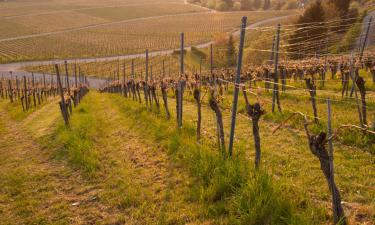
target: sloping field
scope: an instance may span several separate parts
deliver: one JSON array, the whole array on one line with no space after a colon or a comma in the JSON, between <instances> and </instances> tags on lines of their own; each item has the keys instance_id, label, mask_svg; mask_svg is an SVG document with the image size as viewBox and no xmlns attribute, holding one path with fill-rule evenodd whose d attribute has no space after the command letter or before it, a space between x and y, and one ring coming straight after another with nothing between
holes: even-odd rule
<instances>
[{"instance_id":1,"label":"sloping field","mask_svg":"<svg viewBox=\"0 0 375 225\"><path fill-rule=\"evenodd\" d=\"M37 60L57 58L74 58L123 55L143 52L147 48L150 50L160 50L177 48L179 45L179 33L184 32L186 36L186 45L194 45L204 43L211 40L215 36L224 32L234 31L241 24L237 23L244 14L243 12L223 13L210 13L204 12L193 15L167 16L159 18L142 19L131 21L117 22L64 32L60 32L40 37L26 37L18 40L0 41L0 62L5 62L25 60ZM272 12L251 12L245 13L249 18L251 24L271 17L282 16L294 14L294 11L274 11Z\"/></svg>"}]
</instances>

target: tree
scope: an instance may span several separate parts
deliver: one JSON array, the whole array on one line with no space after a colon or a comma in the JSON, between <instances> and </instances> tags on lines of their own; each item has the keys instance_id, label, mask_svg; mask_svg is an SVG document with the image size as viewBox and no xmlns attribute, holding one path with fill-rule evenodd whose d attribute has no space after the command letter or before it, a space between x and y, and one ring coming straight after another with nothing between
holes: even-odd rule
<instances>
[{"instance_id":1,"label":"tree","mask_svg":"<svg viewBox=\"0 0 375 225\"><path fill-rule=\"evenodd\" d=\"M351 0L330 0L330 2L332 2L335 6L336 8L339 12L341 16L346 14L349 10Z\"/></svg>"},{"instance_id":2,"label":"tree","mask_svg":"<svg viewBox=\"0 0 375 225\"><path fill-rule=\"evenodd\" d=\"M236 50L235 43L233 37L233 36L231 33L228 38L228 65L229 67L237 65L236 64Z\"/></svg>"},{"instance_id":3,"label":"tree","mask_svg":"<svg viewBox=\"0 0 375 225\"><path fill-rule=\"evenodd\" d=\"M215 9L219 11L225 11L229 9L230 8L226 2L221 0L220 0L216 2Z\"/></svg>"},{"instance_id":4,"label":"tree","mask_svg":"<svg viewBox=\"0 0 375 225\"><path fill-rule=\"evenodd\" d=\"M254 0L253 3L254 10L255 9L259 9L261 6L261 0Z\"/></svg>"},{"instance_id":5,"label":"tree","mask_svg":"<svg viewBox=\"0 0 375 225\"><path fill-rule=\"evenodd\" d=\"M240 1L241 5L241 10L252 10L252 4L251 0L242 0Z\"/></svg>"},{"instance_id":6,"label":"tree","mask_svg":"<svg viewBox=\"0 0 375 225\"><path fill-rule=\"evenodd\" d=\"M271 4L270 0L266 0L264 1L263 10L267 10L271 8Z\"/></svg>"},{"instance_id":7,"label":"tree","mask_svg":"<svg viewBox=\"0 0 375 225\"><path fill-rule=\"evenodd\" d=\"M234 4L233 0L222 0L224 3L225 1L225 4L229 7L227 8L232 8Z\"/></svg>"},{"instance_id":8,"label":"tree","mask_svg":"<svg viewBox=\"0 0 375 225\"><path fill-rule=\"evenodd\" d=\"M292 34L289 40L289 52L291 52L291 58L300 58L308 54L314 54L319 49L322 39L327 30L325 27L325 15L321 0L317 0L317 1L308 7L305 11L303 15L299 17L296 27L297 27L296 31ZM312 23L316 26L311 26Z\"/></svg>"}]
</instances>

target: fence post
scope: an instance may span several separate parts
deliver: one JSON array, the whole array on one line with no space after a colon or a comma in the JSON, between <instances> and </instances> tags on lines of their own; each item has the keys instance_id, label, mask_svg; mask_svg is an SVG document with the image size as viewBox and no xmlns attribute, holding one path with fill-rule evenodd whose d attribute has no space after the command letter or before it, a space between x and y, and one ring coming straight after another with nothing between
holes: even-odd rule
<instances>
[{"instance_id":1,"label":"fence post","mask_svg":"<svg viewBox=\"0 0 375 225\"><path fill-rule=\"evenodd\" d=\"M270 87L270 72L268 68L265 74L266 75L265 80L265 87L267 92L269 91ZM269 64L272 65L274 60L274 56L275 46L276 36L274 36L273 39L272 44L272 48Z\"/></svg>"},{"instance_id":2,"label":"fence post","mask_svg":"<svg viewBox=\"0 0 375 225\"><path fill-rule=\"evenodd\" d=\"M67 86L68 95L70 95L70 86L69 79L68 66L67 61L64 61L65 67L66 76Z\"/></svg>"},{"instance_id":3,"label":"fence post","mask_svg":"<svg viewBox=\"0 0 375 225\"><path fill-rule=\"evenodd\" d=\"M360 49L359 64L360 62L363 66L362 61L364 50L366 46L368 38L368 36L370 29L372 21L372 15L369 20L366 32L365 38L362 44L362 46L359 47ZM355 87L357 78L357 74L356 73L355 79L353 81L350 94L350 97L352 97L354 92ZM359 44L361 45L361 43Z\"/></svg>"},{"instance_id":4,"label":"fence post","mask_svg":"<svg viewBox=\"0 0 375 225\"><path fill-rule=\"evenodd\" d=\"M17 98L20 99L20 94L19 81L17 75L16 78L16 84Z\"/></svg>"},{"instance_id":5,"label":"fence post","mask_svg":"<svg viewBox=\"0 0 375 225\"><path fill-rule=\"evenodd\" d=\"M134 59L132 59L131 66L131 71L132 79L135 79L134 66Z\"/></svg>"},{"instance_id":6,"label":"fence post","mask_svg":"<svg viewBox=\"0 0 375 225\"><path fill-rule=\"evenodd\" d=\"M165 62L163 59L162 64L162 74L163 74L162 76L164 79L165 75Z\"/></svg>"},{"instance_id":7,"label":"fence post","mask_svg":"<svg viewBox=\"0 0 375 225\"><path fill-rule=\"evenodd\" d=\"M274 75L274 86L273 90L272 107L272 113L274 113L275 109L275 105L277 101L278 109L281 113L280 101L279 99L278 74L278 69L279 51L280 33L280 24L278 24L276 40L275 52L275 56Z\"/></svg>"},{"instance_id":8,"label":"fence post","mask_svg":"<svg viewBox=\"0 0 375 225\"><path fill-rule=\"evenodd\" d=\"M369 19L369 20L366 33L364 42L361 44L363 44L361 49L360 56L360 62L362 61L362 57L363 57L364 50L366 46L368 38L368 36L371 26L373 18L372 15Z\"/></svg>"},{"instance_id":9,"label":"fence post","mask_svg":"<svg viewBox=\"0 0 375 225\"><path fill-rule=\"evenodd\" d=\"M32 91L33 99L34 107L36 107L36 103L35 88L35 81L34 74L32 71Z\"/></svg>"},{"instance_id":10,"label":"fence post","mask_svg":"<svg viewBox=\"0 0 375 225\"><path fill-rule=\"evenodd\" d=\"M28 99L27 93L28 95L27 87L26 76L23 76L24 84L24 92L25 104L26 112L29 108L29 104Z\"/></svg>"},{"instance_id":11,"label":"fence post","mask_svg":"<svg viewBox=\"0 0 375 225\"><path fill-rule=\"evenodd\" d=\"M75 82L75 88L79 87L78 86L77 83L78 85L77 78L77 66L75 62L74 66L74 70Z\"/></svg>"},{"instance_id":12,"label":"fence post","mask_svg":"<svg viewBox=\"0 0 375 225\"><path fill-rule=\"evenodd\" d=\"M122 84L123 88L123 95L126 97L128 97L128 90L126 82L126 65L124 61L123 66L123 86Z\"/></svg>"},{"instance_id":13,"label":"fence post","mask_svg":"<svg viewBox=\"0 0 375 225\"><path fill-rule=\"evenodd\" d=\"M210 76L212 80L213 72L213 44L210 44Z\"/></svg>"},{"instance_id":14,"label":"fence post","mask_svg":"<svg viewBox=\"0 0 375 225\"><path fill-rule=\"evenodd\" d=\"M356 85L356 81L357 77L354 75L353 74L354 66L353 53L351 54L350 65L350 77L354 83L354 91L356 102L359 118L360 124L362 128L364 128L363 119L360 107L360 105L358 97Z\"/></svg>"},{"instance_id":15,"label":"fence post","mask_svg":"<svg viewBox=\"0 0 375 225\"><path fill-rule=\"evenodd\" d=\"M180 58L181 56L180 61L180 72L182 76L184 73L184 33L181 33L181 41Z\"/></svg>"},{"instance_id":16,"label":"fence post","mask_svg":"<svg viewBox=\"0 0 375 225\"><path fill-rule=\"evenodd\" d=\"M145 67L146 72L145 74L144 91L146 106L148 109L148 68L149 60L148 49L146 49L146 60L145 65L146 69Z\"/></svg>"},{"instance_id":17,"label":"fence post","mask_svg":"<svg viewBox=\"0 0 375 225\"><path fill-rule=\"evenodd\" d=\"M241 73L242 66L243 50L244 46L245 32L247 22L247 18L245 15L242 19L241 33L240 40L239 51L237 65L237 71L235 83L234 96L233 104L232 108L231 125L230 135L229 146L229 155L232 156L233 148L234 136L236 119L237 107L239 90L239 86Z\"/></svg>"},{"instance_id":18,"label":"fence post","mask_svg":"<svg viewBox=\"0 0 375 225\"><path fill-rule=\"evenodd\" d=\"M329 168L330 172L329 183L332 194L332 204L334 215L334 224L340 224L345 225L346 223L344 212L341 203L341 199L340 194L335 184L334 176L333 151L332 129L331 120L331 101L328 97L327 102L327 112L328 118L327 123L328 127L328 144L329 152L328 150L329 156Z\"/></svg>"},{"instance_id":19,"label":"fence post","mask_svg":"<svg viewBox=\"0 0 375 225\"><path fill-rule=\"evenodd\" d=\"M59 69L58 64L55 64L55 68L56 72L58 85L60 92L61 100L60 105L64 121L66 126L69 126L69 120L67 111L65 103L64 94L63 88L61 82Z\"/></svg>"},{"instance_id":20,"label":"fence post","mask_svg":"<svg viewBox=\"0 0 375 225\"><path fill-rule=\"evenodd\" d=\"M13 94L12 85L12 81L10 78L8 81L8 87L9 91L7 92L9 92L10 102L13 103Z\"/></svg>"}]
</instances>

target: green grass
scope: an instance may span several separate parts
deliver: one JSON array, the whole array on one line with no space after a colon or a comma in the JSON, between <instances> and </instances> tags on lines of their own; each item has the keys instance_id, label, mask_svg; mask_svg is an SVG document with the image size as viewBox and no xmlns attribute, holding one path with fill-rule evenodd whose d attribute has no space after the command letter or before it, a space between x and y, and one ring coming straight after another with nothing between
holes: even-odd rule
<instances>
[{"instance_id":1,"label":"green grass","mask_svg":"<svg viewBox=\"0 0 375 225\"><path fill-rule=\"evenodd\" d=\"M306 209L307 214L314 218L313 220L320 221L330 218L328 211L330 196L327 185L320 169L318 160L312 155L308 148L307 141L302 128L302 119L297 117L288 122L288 126L276 133L271 135L273 128L278 125L277 121L283 121L293 109L301 111L310 111L311 106L304 99L283 99L282 104L285 114L270 114L270 105L266 104L267 114L260 124L262 152L262 167L277 180L283 190L283 194L296 201L292 205ZM356 146L353 142L351 148L339 141L335 141L334 145L335 157L335 166L337 181L344 201L348 201L352 208L350 216L352 221L356 221L354 209L364 212L366 220L371 220L373 214L370 213L373 206L371 202L373 191L371 187L372 180L366 171L370 170L374 156L360 149L369 150L374 146L369 142L367 146ZM133 110L130 117L135 121L143 121L148 125L144 128L139 129L144 133L149 129L155 130L156 142L169 140L170 149L179 149L182 143L184 151L172 151L173 155L177 155L179 159L184 159L185 154L189 154L194 147L190 146L190 142L180 137L184 132L176 134L172 132L164 136L162 131L166 130L165 122L158 128L152 128L152 124L155 118L147 120L143 116L141 109ZM251 126L245 116L239 115L237 119L235 150L235 154L253 157L253 142L250 130ZM204 138L202 142L217 155L215 133L217 129L211 112L206 105L203 109L203 128ZM191 124L196 118L196 108L190 96L186 94L184 110L184 129L189 135L191 143L195 143L195 132ZM346 113L348 108L347 104L337 104L334 108L334 119L336 126L342 119L354 123L356 115ZM224 127L227 136L230 126L230 110L223 110ZM197 199L204 199L208 201L213 198L204 198L208 196L222 196L214 191L212 195L205 195L206 191L201 191L199 195L192 195ZM218 205L214 205L212 210L208 210L207 215L215 215L215 212L226 212ZM312 130L316 132L327 129L323 120L319 125L312 126ZM322 113L327 107L323 100L318 106ZM128 111L132 108L138 108L138 103L131 102L128 106ZM243 101L241 96L240 101L240 110L243 114ZM205 166L209 167L208 171L212 170L211 163L204 162ZM199 164L199 160L193 159L190 163ZM170 104L174 105L174 101L171 97ZM164 117L163 112L156 118ZM170 107L174 116L174 106ZM353 171L360 171L353 176ZM175 127L172 120L171 128ZM326 116L319 115L322 119ZM148 132L146 136L152 136ZM189 165L189 161L183 164ZM204 175L206 170L202 169Z\"/></svg>"},{"instance_id":2,"label":"green grass","mask_svg":"<svg viewBox=\"0 0 375 225\"><path fill-rule=\"evenodd\" d=\"M69 161L72 165L82 169L90 175L95 174L99 168L99 156L96 149L92 148L96 139L104 134L100 128L105 124L95 113L95 108L91 103L93 96L89 96L87 100L82 102L77 109L73 110L75 115L71 118L70 124L72 125L67 129L63 123L59 124L54 138L56 138L57 143L62 144L62 151L57 153L66 155Z\"/></svg>"},{"instance_id":3,"label":"green grass","mask_svg":"<svg viewBox=\"0 0 375 225\"><path fill-rule=\"evenodd\" d=\"M270 134L276 122L284 119L288 114L267 114L265 119L260 122L262 158L260 171L253 171L253 142L251 136L251 123L245 118L239 115L237 122L234 157L230 160L224 160L217 149L215 134L216 125L213 121L213 112L203 105L202 144L196 144L195 129L196 108L187 93L184 105L184 126L182 130L176 130L176 120L166 121L164 112L159 112L154 108L150 111L140 104L115 94L100 94L93 91L88 94L73 113L70 130L63 126L61 116L56 105L45 106L21 120L24 125L36 131L38 137L46 135L42 126L33 123L40 123L47 127L52 127L51 134L41 140L48 154L57 157L57 162L62 163L66 161L74 170L83 175L85 181L84 186L101 191L95 194L100 207L109 208L115 221L129 221L129 215L136 221L145 224L181 224L194 220L198 225L210 220L214 224L325 224L331 219L330 210L330 196L327 185L320 169L318 160L309 152L305 138L302 132L295 129L285 128L274 135ZM356 211L363 213L366 221L370 221L373 217L372 185L374 177L372 171L373 155L359 150L361 146L348 147L335 141L335 167L337 183L351 221L356 221ZM20 220L29 223L46 223L50 221L38 206L36 199L41 198L43 202L53 196L51 191L59 183L50 183L51 174L44 175L45 168L28 176L23 176L24 172L31 168L38 171L36 164L10 173L7 169L2 175L6 194L0 196L7 203L13 194L19 195L15 212L20 214ZM67 205L54 203L49 212L56 212L51 220L64 222L73 216ZM286 98L281 100L283 105L295 105L301 103L309 107L303 99ZM229 129L230 111L223 110L225 132ZM168 177L161 184L154 182L152 174L158 174L162 177ZM69 182L73 184L82 183L80 179L70 174ZM334 111L340 114L344 113L346 105L337 105ZM31 187L39 186L41 194L34 197ZM289 122L299 128L302 121L298 118ZM88 210L88 216L96 213L82 205L81 210ZM174 100L170 99L170 109L174 115ZM56 118L54 120L38 117L43 114ZM312 128L316 131L324 129L325 124ZM240 97L240 112L243 113L243 101ZM169 173L157 171L159 167L165 168ZM20 145L17 149L30 149ZM18 165L24 165L26 161L19 161ZM4 164L10 162L4 157ZM52 122L57 119L57 126ZM350 119L352 115L344 115ZM11 189L15 185L20 188ZM139 161L143 156L145 161ZM32 153L38 152L34 148ZM3 106L9 104L2 102Z\"/></svg>"},{"instance_id":4,"label":"green grass","mask_svg":"<svg viewBox=\"0 0 375 225\"><path fill-rule=\"evenodd\" d=\"M192 200L201 202L206 205L206 216L215 220L219 223L242 224L247 224L251 221L255 224L314 224L314 218L304 213L304 209L298 207L299 203L285 195L282 194L281 187L269 176L263 171L256 172L252 170L244 154L237 154L232 160L224 160L213 145L198 145L195 140L194 129L191 124L185 122L184 127L181 131L176 131L174 121L166 122L161 114L151 114L144 107L129 101L113 94L112 97L119 106L126 117L130 117L137 129L146 137L163 146L167 149L172 158L188 170L195 180L191 195ZM240 148L235 151L244 152ZM308 210L314 211L310 207Z\"/></svg>"}]
</instances>

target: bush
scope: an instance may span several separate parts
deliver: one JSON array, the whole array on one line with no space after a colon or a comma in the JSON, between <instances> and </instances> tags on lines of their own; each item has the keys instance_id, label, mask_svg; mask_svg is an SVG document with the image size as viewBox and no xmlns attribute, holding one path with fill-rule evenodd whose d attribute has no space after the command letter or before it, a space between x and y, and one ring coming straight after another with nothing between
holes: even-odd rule
<instances>
[{"instance_id":1,"label":"bush","mask_svg":"<svg viewBox=\"0 0 375 225\"><path fill-rule=\"evenodd\" d=\"M218 11L223 11L228 10L228 6L225 2L221 1L220 1L216 3L215 9Z\"/></svg>"}]
</instances>

